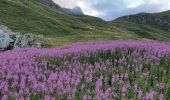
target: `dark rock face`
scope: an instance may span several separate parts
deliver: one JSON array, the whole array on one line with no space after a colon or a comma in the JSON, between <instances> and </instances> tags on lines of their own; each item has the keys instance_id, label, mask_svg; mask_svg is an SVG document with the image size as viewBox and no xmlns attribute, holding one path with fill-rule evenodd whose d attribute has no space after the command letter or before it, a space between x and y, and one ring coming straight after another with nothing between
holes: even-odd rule
<instances>
[{"instance_id":1,"label":"dark rock face","mask_svg":"<svg viewBox=\"0 0 170 100\"><path fill-rule=\"evenodd\" d=\"M146 13L138 13L140 14L126 16L118 18L117 20L122 20L122 19L127 21L132 22L143 24L152 25L150 26L158 27L164 30L169 31L170 27L170 16L158 16L154 14Z\"/></svg>"},{"instance_id":2,"label":"dark rock face","mask_svg":"<svg viewBox=\"0 0 170 100\"><path fill-rule=\"evenodd\" d=\"M64 8L61 7L55 3L51 0L36 0L36 1L41 3L51 8L64 13L76 15L84 15L83 12L80 7L76 7L72 9Z\"/></svg>"}]
</instances>

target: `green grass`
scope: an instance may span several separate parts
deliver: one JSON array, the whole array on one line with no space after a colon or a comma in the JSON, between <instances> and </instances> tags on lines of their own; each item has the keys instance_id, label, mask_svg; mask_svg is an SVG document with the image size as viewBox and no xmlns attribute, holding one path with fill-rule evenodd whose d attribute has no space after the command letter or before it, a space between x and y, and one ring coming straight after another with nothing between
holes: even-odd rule
<instances>
[{"instance_id":1,"label":"green grass","mask_svg":"<svg viewBox=\"0 0 170 100\"><path fill-rule=\"evenodd\" d=\"M55 11L51 9L46 6L32 0L1 0L0 3L0 24L2 24L8 26L13 31L20 32L24 34L26 33L41 34L45 35L47 37L54 38L51 40L55 40L50 42L52 44L46 43L44 44L47 45L61 45L65 43L70 43L79 41L100 40L106 40L104 39L112 40L120 38L122 39L126 37L131 38L135 38L133 35L132 37L130 31L129 33L125 31L111 25L111 23L106 22L98 18L89 16L77 16L69 15L59 12Z\"/></svg>"},{"instance_id":2,"label":"green grass","mask_svg":"<svg viewBox=\"0 0 170 100\"><path fill-rule=\"evenodd\" d=\"M135 28L136 27L142 28L140 27L141 25L145 26L147 25L148 27L152 27L152 29L155 28L154 30L160 30L162 32L167 34L168 36L170 33L170 23L169 25L170 21L170 11L163 11L165 12L153 13L147 13L132 15L121 17L117 19L116 18L116 22L122 22L119 24L127 24L126 20L127 22L128 20L128 26L130 22L131 23L136 24ZM141 31L143 32L146 30L142 31L144 30ZM114 20L113 22L115 22ZM152 30L151 32L153 32ZM146 20L143 20L144 19Z\"/></svg>"},{"instance_id":3,"label":"green grass","mask_svg":"<svg viewBox=\"0 0 170 100\"><path fill-rule=\"evenodd\" d=\"M158 13L153 13L153 15L160 16L161 17L170 16L170 10L169 10L167 11L166 11Z\"/></svg>"},{"instance_id":4,"label":"green grass","mask_svg":"<svg viewBox=\"0 0 170 100\"><path fill-rule=\"evenodd\" d=\"M170 36L170 32L165 31L158 28L153 27L149 25L145 25L137 23L126 21L121 20L117 20L115 21L114 21L113 25L118 27L122 27L121 28L134 33L136 34L138 38L142 38L154 40L165 41L169 41Z\"/></svg>"},{"instance_id":5,"label":"green grass","mask_svg":"<svg viewBox=\"0 0 170 100\"><path fill-rule=\"evenodd\" d=\"M1 0L0 3L0 20L1 24L7 25L8 27L14 31L18 31L22 33L26 33L30 32L36 34L42 34L48 36L60 36L73 35L86 33L90 32L94 30L98 30L103 32L103 34L104 34L106 30L111 31L113 28L106 22L98 18L87 16L75 16L69 15L55 11L35 1L31 0Z\"/></svg>"},{"instance_id":6,"label":"green grass","mask_svg":"<svg viewBox=\"0 0 170 100\"><path fill-rule=\"evenodd\" d=\"M16 32L20 32L23 34L27 33L40 34L44 35L46 37L52 38L51 40L47 42L45 41L43 45L46 47L52 47L79 42L83 42L99 40L103 40L134 39L155 39L160 40L169 39L170 35L161 30L154 28L146 26L142 26L137 24L127 23L121 23L123 22L117 23L107 22L95 17L87 16L84 15L82 16L69 15L64 13L58 12L48 7L33 0L0 0L0 24L6 25L8 27L13 31ZM155 34L156 31L156 36Z\"/></svg>"}]
</instances>

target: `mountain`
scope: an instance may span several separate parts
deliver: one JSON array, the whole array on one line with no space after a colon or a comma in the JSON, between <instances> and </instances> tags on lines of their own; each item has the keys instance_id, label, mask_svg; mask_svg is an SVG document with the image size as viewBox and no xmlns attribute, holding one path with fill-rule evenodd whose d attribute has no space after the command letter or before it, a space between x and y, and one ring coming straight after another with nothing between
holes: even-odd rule
<instances>
[{"instance_id":1,"label":"mountain","mask_svg":"<svg viewBox=\"0 0 170 100\"><path fill-rule=\"evenodd\" d=\"M127 21L141 24L145 24L149 25L153 27L160 28L163 30L168 31L170 31L170 11L165 11L167 12L155 13L140 13L135 15L131 15L118 18L117 20L123 20Z\"/></svg>"},{"instance_id":2,"label":"mountain","mask_svg":"<svg viewBox=\"0 0 170 100\"><path fill-rule=\"evenodd\" d=\"M83 15L83 13L80 7L74 7L73 9L63 8L58 5L51 0L36 0L36 1L41 3L49 7L61 12L69 14L78 15Z\"/></svg>"},{"instance_id":3,"label":"mountain","mask_svg":"<svg viewBox=\"0 0 170 100\"><path fill-rule=\"evenodd\" d=\"M170 11L164 11L166 12L154 13L141 13L133 15L124 16L116 19L117 20L112 21L113 24L119 27L123 28L127 30L135 33L144 38L147 38L157 40L169 40L170 36Z\"/></svg>"},{"instance_id":4,"label":"mountain","mask_svg":"<svg viewBox=\"0 0 170 100\"><path fill-rule=\"evenodd\" d=\"M54 9L52 9L45 5L34 0L0 0L0 24L9 27L12 31L17 32L21 32L22 34L29 33L37 34L41 34L47 37L51 38L50 41L45 43L45 46L52 46L52 47L75 42L84 42L98 40L106 40L125 39L127 38L132 39L138 39L135 34L134 34L125 30L122 30L118 27L112 26L112 23L109 23L99 18L83 15L72 15L64 13L61 12Z\"/></svg>"},{"instance_id":5,"label":"mountain","mask_svg":"<svg viewBox=\"0 0 170 100\"><path fill-rule=\"evenodd\" d=\"M84 15L82 9L79 7L77 6L71 9L65 8L63 8L59 11L64 12L69 14L78 15Z\"/></svg>"}]
</instances>

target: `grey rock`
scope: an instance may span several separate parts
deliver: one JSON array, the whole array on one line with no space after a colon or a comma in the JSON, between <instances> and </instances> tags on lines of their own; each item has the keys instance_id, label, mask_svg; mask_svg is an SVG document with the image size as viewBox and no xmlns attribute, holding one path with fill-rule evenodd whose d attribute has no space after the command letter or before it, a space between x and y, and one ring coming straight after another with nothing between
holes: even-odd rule
<instances>
[{"instance_id":1,"label":"grey rock","mask_svg":"<svg viewBox=\"0 0 170 100\"><path fill-rule=\"evenodd\" d=\"M26 34L24 35L15 35L14 49L15 48L41 48L41 43L39 43L43 40L43 36L41 35Z\"/></svg>"},{"instance_id":2,"label":"grey rock","mask_svg":"<svg viewBox=\"0 0 170 100\"><path fill-rule=\"evenodd\" d=\"M1 25L0 28L0 50L4 50L8 48L8 49L23 48L42 48L42 44L41 44L44 40L44 39L43 35L35 35L30 33L28 34L22 35L21 33L17 32L13 32L5 26Z\"/></svg>"},{"instance_id":3,"label":"grey rock","mask_svg":"<svg viewBox=\"0 0 170 100\"><path fill-rule=\"evenodd\" d=\"M42 48L42 44L40 43L34 43L32 46L32 48Z\"/></svg>"},{"instance_id":4,"label":"grey rock","mask_svg":"<svg viewBox=\"0 0 170 100\"><path fill-rule=\"evenodd\" d=\"M3 28L5 27L2 28L2 25L0 28L0 49L4 50L5 49L9 46L10 42L9 34L7 33L6 32Z\"/></svg>"}]
</instances>

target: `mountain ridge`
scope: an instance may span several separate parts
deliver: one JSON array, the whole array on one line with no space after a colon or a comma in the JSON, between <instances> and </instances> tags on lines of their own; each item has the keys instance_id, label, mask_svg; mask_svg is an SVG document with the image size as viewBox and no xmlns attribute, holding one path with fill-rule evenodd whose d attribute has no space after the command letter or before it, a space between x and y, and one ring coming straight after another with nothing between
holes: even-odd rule
<instances>
[{"instance_id":1,"label":"mountain ridge","mask_svg":"<svg viewBox=\"0 0 170 100\"><path fill-rule=\"evenodd\" d=\"M115 26L120 27L125 30L130 31L137 34L138 35L143 38L147 38L153 40L169 41L170 39L170 10L156 13L146 13L144 12L132 15L123 16L116 19L110 22Z\"/></svg>"},{"instance_id":2,"label":"mountain ridge","mask_svg":"<svg viewBox=\"0 0 170 100\"><path fill-rule=\"evenodd\" d=\"M49 7L58 11L69 14L78 15L84 15L83 12L79 6L78 8L78 6L71 9L67 8L63 8L57 4L52 0L36 0L36 1Z\"/></svg>"},{"instance_id":3,"label":"mountain ridge","mask_svg":"<svg viewBox=\"0 0 170 100\"><path fill-rule=\"evenodd\" d=\"M146 13L144 12L133 15L124 16L117 19L115 21L123 20L125 21L137 23L141 24L145 24L145 25L147 24L151 26L156 28L160 28L165 31L169 31L170 33L170 11L163 11L165 12L153 13Z\"/></svg>"}]
</instances>

